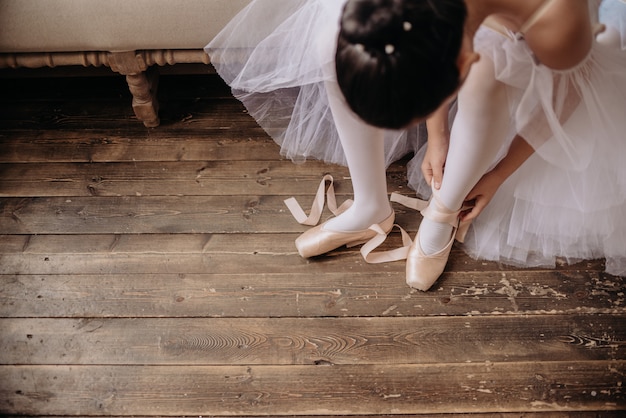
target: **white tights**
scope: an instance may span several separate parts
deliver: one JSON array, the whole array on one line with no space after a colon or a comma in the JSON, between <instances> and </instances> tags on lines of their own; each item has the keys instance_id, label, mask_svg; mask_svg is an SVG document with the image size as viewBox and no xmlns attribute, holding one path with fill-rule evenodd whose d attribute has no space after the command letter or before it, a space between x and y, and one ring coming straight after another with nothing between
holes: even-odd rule
<instances>
[{"instance_id":1,"label":"white tights","mask_svg":"<svg viewBox=\"0 0 626 418\"><path fill-rule=\"evenodd\" d=\"M495 80L493 64L489 59L481 58L472 68L458 96L458 111L453 123L450 136L450 144L443 179L439 193L441 201L448 209L455 211L461 207L465 198L480 179L493 164L509 132L509 112L505 88L503 84ZM420 225L420 244L425 254L432 254L444 248L451 238L452 228L449 224L439 223L425 218Z\"/></svg>"},{"instance_id":2,"label":"white tights","mask_svg":"<svg viewBox=\"0 0 626 418\"><path fill-rule=\"evenodd\" d=\"M465 83L458 96L458 113L454 120L451 132L450 145L440 192L441 202L451 210L458 210L463 203L465 197L486 171L493 165L510 129L509 120L510 120L505 88L503 84L495 80L494 65L489 59L482 57L472 68ZM450 225L424 219L420 226L420 243L425 254L431 254L443 248L450 240L452 229ZM621 47L619 33L614 29L609 28L597 36L598 42L617 48Z\"/></svg>"},{"instance_id":3,"label":"white tights","mask_svg":"<svg viewBox=\"0 0 626 418\"><path fill-rule=\"evenodd\" d=\"M472 67L458 98L458 112L452 127L450 145L440 195L442 203L451 210L458 210L469 192L493 163L510 129L505 87L494 79L493 63L486 59L482 59ZM364 229L387 218L391 212L387 192L384 150L384 131L366 124L348 108L336 82L328 81L326 85L329 101L342 146L346 156L354 190L354 203L350 209L327 223L330 230L349 231ZM449 225L424 219L420 227L420 243L425 254L431 254L443 248L449 241L453 228Z\"/></svg>"},{"instance_id":4,"label":"white tights","mask_svg":"<svg viewBox=\"0 0 626 418\"><path fill-rule=\"evenodd\" d=\"M387 193L386 172L384 150L384 131L366 124L350 110L341 92L338 85L335 81L326 81L326 87L329 101L335 123L347 161L352 181L354 193L354 203L347 211L329 221L327 225L329 229L336 231L352 231L366 229L373 224L384 220L392 213Z\"/></svg>"}]
</instances>

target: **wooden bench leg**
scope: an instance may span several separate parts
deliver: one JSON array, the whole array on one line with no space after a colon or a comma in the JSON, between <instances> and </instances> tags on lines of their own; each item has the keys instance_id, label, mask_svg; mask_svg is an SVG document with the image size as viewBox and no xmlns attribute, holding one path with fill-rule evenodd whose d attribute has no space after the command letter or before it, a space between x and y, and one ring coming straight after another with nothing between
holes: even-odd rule
<instances>
[{"instance_id":1,"label":"wooden bench leg","mask_svg":"<svg viewBox=\"0 0 626 418\"><path fill-rule=\"evenodd\" d=\"M138 119L143 122L145 126L150 128L159 126L160 120L158 115L159 107L157 97L156 99L158 84L158 72L151 68L147 71L136 74L125 75L131 93L133 97L132 106L135 114Z\"/></svg>"},{"instance_id":2,"label":"wooden bench leg","mask_svg":"<svg viewBox=\"0 0 626 418\"><path fill-rule=\"evenodd\" d=\"M157 93L158 73L154 66L173 65L177 63L199 63L210 64L210 58L201 48L192 50L156 50L109 52L101 51L79 52L41 53L0 53L0 68L18 68L22 67L33 68L65 66L108 66L115 72L125 76L130 90L133 96L132 106L137 117L146 127L155 127L159 125Z\"/></svg>"},{"instance_id":3,"label":"wooden bench leg","mask_svg":"<svg viewBox=\"0 0 626 418\"><path fill-rule=\"evenodd\" d=\"M112 70L126 76L127 83L133 98L132 104L135 114L139 120L143 122L146 127L155 127L159 125L160 121L158 115L158 103L156 98L156 94L158 79L158 73L148 65L144 55L139 52L133 51L120 52L110 53L108 57L109 64Z\"/></svg>"}]
</instances>

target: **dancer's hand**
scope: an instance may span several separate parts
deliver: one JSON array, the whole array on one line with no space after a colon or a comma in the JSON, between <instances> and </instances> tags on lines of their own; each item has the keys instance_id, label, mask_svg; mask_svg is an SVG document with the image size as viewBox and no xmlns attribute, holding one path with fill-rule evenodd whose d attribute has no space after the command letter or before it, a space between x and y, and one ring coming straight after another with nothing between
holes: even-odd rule
<instances>
[{"instance_id":1,"label":"dancer's hand","mask_svg":"<svg viewBox=\"0 0 626 418\"><path fill-rule=\"evenodd\" d=\"M464 205L471 208L461 213L461 220L466 221L474 219L478 216L491 200L498 189L510 175L512 175L535 151L521 136L517 135L513 140L506 156L489 172L484 175L470 192L465 200Z\"/></svg>"},{"instance_id":2,"label":"dancer's hand","mask_svg":"<svg viewBox=\"0 0 626 418\"><path fill-rule=\"evenodd\" d=\"M425 180L428 185L433 185L437 190L440 188L443 176L448 149L448 142L447 138L439 140L433 140L429 139L426 152L421 167Z\"/></svg>"},{"instance_id":3,"label":"dancer's hand","mask_svg":"<svg viewBox=\"0 0 626 418\"><path fill-rule=\"evenodd\" d=\"M437 191L441 186L444 169L448 151L450 136L450 131L448 121L449 108L450 104L446 101L440 105L438 109L426 120L426 125L428 134L427 149L421 167L422 173L428 185L432 185Z\"/></svg>"},{"instance_id":4,"label":"dancer's hand","mask_svg":"<svg viewBox=\"0 0 626 418\"><path fill-rule=\"evenodd\" d=\"M467 196L464 205L469 208L461 212L461 221L467 221L475 219L489 203L503 182L504 180L494 170L485 174Z\"/></svg>"}]
</instances>

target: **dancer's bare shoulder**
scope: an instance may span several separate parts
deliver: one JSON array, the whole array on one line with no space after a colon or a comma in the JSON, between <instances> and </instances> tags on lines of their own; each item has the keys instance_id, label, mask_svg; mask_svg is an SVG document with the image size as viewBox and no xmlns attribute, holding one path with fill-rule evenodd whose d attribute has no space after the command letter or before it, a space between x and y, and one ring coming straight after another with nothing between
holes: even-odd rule
<instances>
[{"instance_id":1,"label":"dancer's bare shoulder","mask_svg":"<svg viewBox=\"0 0 626 418\"><path fill-rule=\"evenodd\" d=\"M567 69L573 67L579 63L587 56L592 44L592 31L587 0L552 0L550 6L545 10L537 21L530 27L525 35L526 42L542 64L555 69Z\"/></svg>"}]
</instances>

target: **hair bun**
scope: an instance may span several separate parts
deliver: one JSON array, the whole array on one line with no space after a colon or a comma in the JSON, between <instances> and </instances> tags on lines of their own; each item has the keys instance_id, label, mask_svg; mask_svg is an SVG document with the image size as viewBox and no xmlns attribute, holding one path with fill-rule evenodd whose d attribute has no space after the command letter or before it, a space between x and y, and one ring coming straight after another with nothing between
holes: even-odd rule
<instances>
[{"instance_id":1,"label":"hair bun","mask_svg":"<svg viewBox=\"0 0 626 418\"><path fill-rule=\"evenodd\" d=\"M347 2L342 18L341 25L342 36L350 42L379 47L383 46L393 40L397 35L397 30L402 30L403 14L403 9L402 0L352 0Z\"/></svg>"}]
</instances>

